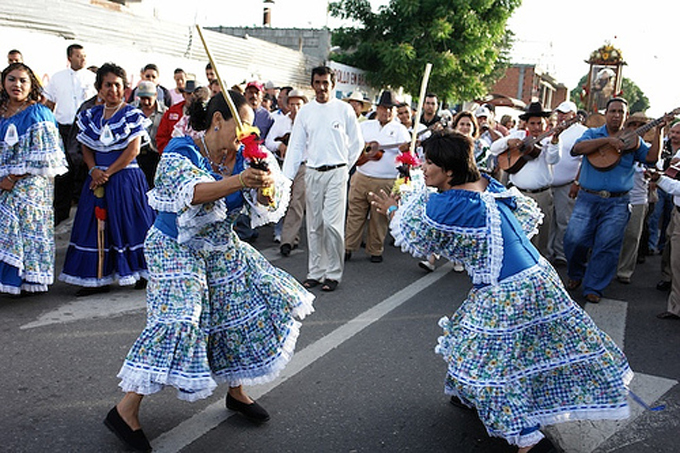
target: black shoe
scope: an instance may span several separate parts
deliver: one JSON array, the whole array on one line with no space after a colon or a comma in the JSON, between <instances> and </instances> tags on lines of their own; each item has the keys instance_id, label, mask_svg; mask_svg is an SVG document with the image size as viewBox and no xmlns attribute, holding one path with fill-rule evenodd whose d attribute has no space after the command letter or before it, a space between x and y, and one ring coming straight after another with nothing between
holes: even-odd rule
<instances>
[{"instance_id":1,"label":"black shoe","mask_svg":"<svg viewBox=\"0 0 680 453\"><path fill-rule=\"evenodd\" d=\"M345 261L349 261L351 259L352 253L351 251L345 251L344 260Z\"/></svg>"},{"instance_id":2,"label":"black shoe","mask_svg":"<svg viewBox=\"0 0 680 453\"><path fill-rule=\"evenodd\" d=\"M455 406L462 409L469 410L473 410L473 408L466 405L457 397L453 394L450 399L450 403Z\"/></svg>"},{"instance_id":3,"label":"black shoe","mask_svg":"<svg viewBox=\"0 0 680 453\"><path fill-rule=\"evenodd\" d=\"M281 255L288 257L290 255L292 248L290 244L283 244L282 246L281 244L280 251Z\"/></svg>"},{"instance_id":4,"label":"black shoe","mask_svg":"<svg viewBox=\"0 0 680 453\"><path fill-rule=\"evenodd\" d=\"M153 449L141 428L133 431L125 421L120 416L115 405L109 412L104 420L104 424L127 446L136 451L149 452Z\"/></svg>"},{"instance_id":5,"label":"black shoe","mask_svg":"<svg viewBox=\"0 0 680 453\"><path fill-rule=\"evenodd\" d=\"M656 288L657 290L662 291L670 291L670 290L672 286L672 282L670 281L666 281L662 280L657 283Z\"/></svg>"},{"instance_id":6,"label":"black shoe","mask_svg":"<svg viewBox=\"0 0 680 453\"><path fill-rule=\"evenodd\" d=\"M380 255L374 255L370 257L370 262L375 263L379 263L383 262L383 257Z\"/></svg>"},{"instance_id":7,"label":"black shoe","mask_svg":"<svg viewBox=\"0 0 680 453\"><path fill-rule=\"evenodd\" d=\"M254 422L259 423L265 422L269 420L270 416L266 410L256 402L249 404L244 403L237 400L228 393L226 399L226 405L227 409L238 412L248 419Z\"/></svg>"},{"instance_id":8,"label":"black shoe","mask_svg":"<svg viewBox=\"0 0 680 453\"><path fill-rule=\"evenodd\" d=\"M530 449L528 453L556 453L557 450L552 442L546 437L542 439Z\"/></svg>"},{"instance_id":9,"label":"black shoe","mask_svg":"<svg viewBox=\"0 0 680 453\"><path fill-rule=\"evenodd\" d=\"M135 284L134 289L139 290L146 289L148 281L146 280L148 279L140 278Z\"/></svg>"},{"instance_id":10,"label":"black shoe","mask_svg":"<svg viewBox=\"0 0 680 453\"><path fill-rule=\"evenodd\" d=\"M97 294L103 293L107 293L111 290L109 285L98 287L83 287L76 292L75 295L77 297L84 297Z\"/></svg>"}]
</instances>

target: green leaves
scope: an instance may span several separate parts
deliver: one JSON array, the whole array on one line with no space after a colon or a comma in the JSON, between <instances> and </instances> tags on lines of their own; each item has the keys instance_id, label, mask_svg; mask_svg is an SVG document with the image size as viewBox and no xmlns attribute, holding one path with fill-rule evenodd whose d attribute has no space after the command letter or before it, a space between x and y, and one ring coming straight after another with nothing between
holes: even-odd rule
<instances>
[{"instance_id":1,"label":"green leaves","mask_svg":"<svg viewBox=\"0 0 680 453\"><path fill-rule=\"evenodd\" d=\"M466 100L486 93L486 86L496 67L505 63L512 36L506 29L506 21L519 5L521 0L394 0L376 12L372 12L368 0L341 0L331 3L329 11L334 17L355 20L359 25L334 31L333 44L343 49L333 59L368 71L367 79L378 88L403 86L411 94L418 94L423 70L427 62L434 63L428 90L435 92L443 99Z\"/></svg>"}]
</instances>

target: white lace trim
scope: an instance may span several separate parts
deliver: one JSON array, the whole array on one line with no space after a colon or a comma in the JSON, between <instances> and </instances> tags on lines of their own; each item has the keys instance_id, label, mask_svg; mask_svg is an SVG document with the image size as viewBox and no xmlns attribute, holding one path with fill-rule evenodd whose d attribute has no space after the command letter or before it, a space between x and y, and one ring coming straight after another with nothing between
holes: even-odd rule
<instances>
[{"instance_id":1,"label":"white lace trim","mask_svg":"<svg viewBox=\"0 0 680 453\"><path fill-rule=\"evenodd\" d=\"M38 168L24 164L20 164L18 165L14 165L4 166L0 172L0 178L11 174L16 175L23 175L28 174L36 176L41 176L50 178L67 173L69 168L62 164L55 167L46 167Z\"/></svg>"},{"instance_id":2,"label":"white lace trim","mask_svg":"<svg viewBox=\"0 0 680 453\"><path fill-rule=\"evenodd\" d=\"M147 271L140 271L121 278L118 273L106 276L101 279L93 278L83 278L63 273L59 275L58 279L69 284L85 287L99 287L109 285L117 281L120 286L132 286L138 281L143 278L148 280L149 276Z\"/></svg>"},{"instance_id":3,"label":"white lace trim","mask_svg":"<svg viewBox=\"0 0 680 453\"><path fill-rule=\"evenodd\" d=\"M290 201L291 181L282 174L278 163L271 153L267 150L268 156L266 160L275 182L275 199L274 206L272 207L262 205L257 202L257 190L252 190L244 191L244 199L249 207L251 220L251 227L256 228L271 223L278 222L286 213Z\"/></svg>"}]
</instances>

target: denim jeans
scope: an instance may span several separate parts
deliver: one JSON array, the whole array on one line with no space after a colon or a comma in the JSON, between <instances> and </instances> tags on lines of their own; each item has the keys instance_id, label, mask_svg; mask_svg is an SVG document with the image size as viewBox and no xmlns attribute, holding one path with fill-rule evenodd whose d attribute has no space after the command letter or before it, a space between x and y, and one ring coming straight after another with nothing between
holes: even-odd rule
<instances>
[{"instance_id":1,"label":"denim jeans","mask_svg":"<svg viewBox=\"0 0 680 453\"><path fill-rule=\"evenodd\" d=\"M627 195L619 197L605 198L584 191L580 191L564 237L564 247L568 265L567 273L570 279L583 281L583 295L592 294L601 295L616 274L618 260L624 236L624 232L630 216L629 199ZM589 261L587 254L591 251Z\"/></svg>"},{"instance_id":2,"label":"denim jeans","mask_svg":"<svg viewBox=\"0 0 680 453\"><path fill-rule=\"evenodd\" d=\"M673 197L658 187L657 192L660 200L656 203L654 211L650 215L648 221L649 234L648 241L648 248L653 251L657 250L660 251L664 248L666 241L666 231L671 217L673 206Z\"/></svg>"}]
</instances>

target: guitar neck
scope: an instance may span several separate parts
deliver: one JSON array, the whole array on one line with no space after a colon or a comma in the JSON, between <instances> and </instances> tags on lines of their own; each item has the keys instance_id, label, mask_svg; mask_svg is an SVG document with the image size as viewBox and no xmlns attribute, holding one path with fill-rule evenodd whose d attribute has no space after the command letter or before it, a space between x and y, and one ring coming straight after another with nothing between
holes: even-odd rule
<instances>
[{"instance_id":1,"label":"guitar neck","mask_svg":"<svg viewBox=\"0 0 680 453\"><path fill-rule=\"evenodd\" d=\"M635 129L634 133L641 136L645 134L648 131L657 126L664 121L666 115L658 118L636 129ZM680 112L680 108L677 108L668 114L671 115L676 115Z\"/></svg>"}]
</instances>

